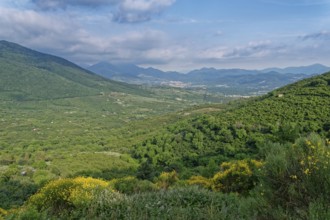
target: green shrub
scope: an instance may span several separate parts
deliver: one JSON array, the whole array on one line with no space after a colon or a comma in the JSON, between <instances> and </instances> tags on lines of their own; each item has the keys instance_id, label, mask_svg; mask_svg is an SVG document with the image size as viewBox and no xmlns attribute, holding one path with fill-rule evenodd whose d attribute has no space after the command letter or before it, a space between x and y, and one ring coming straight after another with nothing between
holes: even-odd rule
<instances>
[{"instance_id":1,"label":"green shrub","mask_svg":"<svg viewBox=\"0 0 330 220\"><path fill-rule=\"evenodd\" d=\"M329 219L330 219L330 212L329 201L316 200L315 202L311 202L309 205L308 210L308 216L307 218L311 220Z\"/></svg>"},{"instance_id":2,"label":"green shrub","mask_svg":"<svg viewBox=\"0 0 330 220\"><path fill-rule=\"evenodd\" d=\"M73 179L65 178L67 179L59 179L51 182L46 185L37 193L30 198L28 202L28 206L34 207L39 211L49 210L52 213L70 212L72 210L77 208L82 209L86 207L93 199L97 194L106 191L114 191L109 188L109 183L102 180L90 178L78 177Z\"/></svg>"},{"instance_id":3,"label":"green shrub","mask_svg":"<svg viewBox=\"0 0 330 220\"><path fill-rule=\"evenodd\" d=\"M18 210L10 215L9 213L8 217L10 220L12 216L13 219L26 220L30 220L34 219L43 220L49 219L49 217L47 217L47 213L45 212L41 212L37 210L33 207L29 207L22 210Z\"/></svg>"},{"instance_id":4,"label":"green shrub","mask_svg":"<svg viewBox=\"0 0 330 220\"><path fill-rule=\"evenodd\" d=\"M108 190L106 190L101 193L96 194L87 206L84 207L84 209L76 209L71 212L69 216L66 216L67 219L124 219L127 214L130 210L129 204L130 202L129 197L124 194L119 193Z\"/></svg>"},{"instance_id":5,"label":"green shrub","mask_svg":"<svg viewBox=\"0 0 330 220\"><path fill-rule=\"evenodd\" d=\"M113 186L111 187L121 193L130 194L156 190L156 186L151 182L147 180L138 180L137 178L130 176L126 177L117 179L114 179L110 181L110 185Z\"/></svg>"},{"instance_id":6,"label":"green shrub","mask_svg":"<svg viewBox=\"0 0 330 220\"><path fill-rule=\"evenodd\" d=\"M229 193L228 192L246 193L254 187L258 181L256 173L258 169L262 166L261 162L254 160L242 160L238 161L225 162L221 164L221 171L215 174L212 180L212 186L213 190L218 191Z\"/></svg>"},{"instance_id":7,"label":"green shrub","mask_svg":"<svg viewBox=\"0 0 330 220\"><path fill-rule=\"evenodd\" d=\"M208 190L195 187L184 187L154 192L140 193L127 196L122 194L100 194L89 207L86 213L82 215L85 219L169 219L224 219L252 219L254 215L253 210L249 208L249 202L243 202L241 206L239 196L232 194L227 194L215 193Z\"/></svg>"},{"instance_id":8,"label":"green shrub","mask_svg":"<svg viewBox=\"0 0 330 220\"><path fill-rule=\"evenodd\" d=\"M11 180L1 181L0 182L0 207L7 209L14 208L21 206L27 199L37 191L37 185L32 182L28 181L18 180L9 179Z\"/></svg>"},{"instance_id":9,"label":"green shrub","mask_svg":"<svg viewBox=\"0 0 330 220\"><path fill-rule=\"evenodd\" d=\"M158 178L157 183L156 183L158 187L163 189L167 189L171 186L173 185L179 180L177 172L174 170L171 172L162 172L160 176Z\"/></svg>"},{"instance_id":10,"label":"green shrub","mask_svg":"<svg viewBox=\"0 0 330 220\"><path fill-rule=\"evenodd\" d=\"M307 218L309 210L314 212L322 207L330 208L330 153L329 142L325 143L317 134L312 134L307 138L301 138L297 140L295 144L289 145L270 145L269 152L265 160L265 164L261 176L260 194L264 196L270 207L278 207L296 218Z\"/></svg>"}]
</instances>

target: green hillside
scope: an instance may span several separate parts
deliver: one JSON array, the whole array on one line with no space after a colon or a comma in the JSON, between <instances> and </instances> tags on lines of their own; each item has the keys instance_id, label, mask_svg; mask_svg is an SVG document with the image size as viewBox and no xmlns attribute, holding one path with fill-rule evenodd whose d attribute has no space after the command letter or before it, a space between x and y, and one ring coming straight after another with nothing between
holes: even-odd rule
<instances>
[{"instance_id":1,"label":"green hillside","mask_svg":"<svg viewBox=\"0 0 330 220\"><path fill-rule=\"evenodd\" d=\"M2 219L1 207L7 209L20 206L34 193L46 183L51 180L61 177L69 177L81 175L94 176L110 179L135 173L139 163L128 154L130 146L152 136L156 131L180 118L185 117L183 109L189 107L195 110L197 104L228 101L230 98L207 94L202 90L188 90L163 87L143 87L107 80L81 68L74 64L61 58L37 52L13 43L1 41L0 46L0 219ZM182 111L177 116L176 111Z\"/></svg>"},{"instance_id":2,"label":"green hillside","mask_svg":"<svg viewBox=\"0 0 330 220\"><path fill-rule=\"evenodd\" d=\"M202 107L194 107L170 115L152 118L146 121L130 123L129 127L112 130L112 141L120 142L130 150L134 159L124 153L128 150L122 149L122 153L115 152L99 143L93 146L93 152L88 152L84 142L78 152L39 147L38 151L33 153L31 146L21 148L30 150L30 154L22 154L18 157L7 155L1 162L10 164L7 168L1 167L0 190L2 206L8 210L0 209L0 216L9 219L175 219L330 219L330 213L330 140L330 114L328 110L330 105L330 72L319 76L304 80L272 92L265 96L223 105L210 105ZM136 143L132 149L128 140ZM9 163L14 160L19 161L17 165ZM23 176L19 174L22 170L26 172ZM149 125L155 125L154 130ZM108 142L102 139L103 144Z\"/></svg>"},{"instance_id":3,"label":"green hillside","mask_svg":"<svg viewBox=\"0 0 330 220\"><path fill-rule=\"evenodd\" d=\"M144 120L152 116L158 115L183 109L189 106L204 102L229 100L228 98L209 95L206 100L205 91L188 91L180 89L164 88L146 88L108 80L94 74L62 58L38 52L7 41L0 41L0 127L0 148L13 150L9 154L18 156L14 151L17 147L19 152L31 146L31 150L49 148L58 150L63 148L78 151L82 148L92 151L95 146L100 150L108 148L115 148L120 151L127 139L125 138L118 140L118 136L123 136L131 135L131 131L127 133L131 122ZM120 134L112 130L127 126ZM0 154L0 161L5 156Z\"/></svg>"},{"instance_id":4,"label":"green hillside","mask_svg":"<svg viewBox=\"0 0 330 220\"><path fill-rule=\"evenodd\" d=\"M160 87L140 87L103 79L61 58L39 53L12 43L0 41L0 219L330 219L330 140L330 73L303 80L272 92L264 96L250 99L233 101L226 105L228 98L209 94L202 90L189 90Z\"/></svg>"},{"instance_id":5,"label":"green hillside","mask_svg":"<svg viewBox=\"0 0 330 220\"><path fill-rule=\"evenodd\" d=\"M17 44L5 41L0 41L0 100L31 100L54 99L72 97L80 97L84 96L97 95L103 92L122 92L136 94L147 95L146 91L141 90L138 87L105 79L90 72L62 58L38 52L21 46Z\"/></svg>"},{"instance_id":6,"label":"green hillside","mask_svg":"<svg viewBox=\"0 0 330 220\"><path fill-rule=\"evenodd\" d=\"M170 126L164 131L140 144L137 144L132 152L133 156L142 161L148 161L153 164L154 169L163 170L170 170L174 168L183 172L183 175L189 177L191 172L212 175L212 173L208 173L208 165L211 159L218 164L233 159L240 159L248 157L257 157L265 142L269 141L285 143L286 142L292 142L297 138L308 134L315 131L324 137L330 138L330 72L319 76L304 80L274 91L265 96L261 97L241 103L234 103L226 110L219 113L201 115L184 120L179 121L175 124Z\"/></svg>"}]
</instances>

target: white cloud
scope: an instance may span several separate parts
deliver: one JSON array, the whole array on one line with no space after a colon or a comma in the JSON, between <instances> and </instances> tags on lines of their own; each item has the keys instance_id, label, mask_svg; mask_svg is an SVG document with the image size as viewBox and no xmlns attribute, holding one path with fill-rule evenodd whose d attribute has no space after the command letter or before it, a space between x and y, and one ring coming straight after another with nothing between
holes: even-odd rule
<instances>
[{"instance_id":1,"label":"white cloud","mask_svg":"<svg viewBox=\"0 0 330 220\"><path fill-rule=\"evenodd\" d=\"M0 8L0 38L19 43L34 49L64 57L79 64L93 64L102 60L107 60L111 62L130 62L136 64L141 64L147 66L159 65L179 68L185 66L185 68L194 68L194 65L217 64L225 60L234 60L252 58L262 58L278 52L280 50L272 42L268 41L251 42L244 46L234 47L211 46L207 48L202 48L198 45L175 41L164 32L158 30L150 29L114 33L97 34L82 27L69 16L63 16L63 14L29 10L21 11L17 9L12 9Z\"/></svg>"},{"instance_id":2,"label":"white cloud","mask_svg":"<svg viewBox=\"0 0 330 220\"><path fill-rule=\"evenodd\" d=\"M273 45L271 41L260 41L256 42L250 42L246 45L244 46L240 46L232 48L228 47L215 47L209 48L201 52L199 57L202 59L230 59L234 58L255 57L265 57L269 55L279 51L279 46L277 46Z\"/></svg>"},{"instance_id":3,"label":"white cloud","mask_svg":"<svg viewBox=\"0 0 330 220\"><path fill-rule=\"evenodd\" d=\"M70 24L65 24L66 21L58 17L53 17L48 15L44 15L31 10L22 11L15 9L4 8L0 8L0 35L6 38L10 38L13 40L17 39L17 40L21 41L25 39L27 41L35 39L44 36L44 35L53 36L61 35L69 29L69 26L72 26L71 29L75 27Z\"/></svg>"},{"instance_id":4,"label":"white cloud","mask_svg":"<svg viewBox=\"0 0 330 220\"><path fill-rule=\"evenodd\" d=\"M48 10L67 9L69 6L74 7L105 7L108 11L108 13L112 14L113 21L121 23L135 23L148 21L161 13L175 2L175 0L32 0L30 1L36 5L38 9L44 10Z\"/></svg>"},{"instance_id":5,"label":"white cloud","mask_svg":"<svg viewBox=\"0 0 330 220\"><path fill-rule=\"evenodd\" d=\"M269 3L277 5L292 6L303 6L320 5L329 4L329 0L260 0L263 2Z\"/></svg>"},{"instance_id":6,"label":"white cloud","mask_svg":"<svg viewBox=\"0 0 330 220\"><path fill-rule=\"evenodd\" d=\"M319 32L313 33L304 35L299 37L300 39L305 40L330 40L330 32L328 31L321 31Z\"/></svg>"},{"instance_id":7,"label":"white cloud","mask_svg":"<svg viewBox=\"0 0 330 220\"><path fill-rule=\"evenodd\" d=\"M111 39L112 44L116 47L123 48L140 51L143 50L147 50L161 46L162 42L165 40L166 36L164 32L153 30L144 30L146 31L125 32L127 33L116 36Z\"/></svg>"},{"instance_id":8,"label":"white cloud","mask_svg":"<svg viewBox=\"0 0 330 220\"><path fill-rule=\"evenodd\" d=\"M165 7L167 7L171 5L176 1L174 0L123 0L121 4L121 6L123 10L132 11L139 11L143 12L150 11L154 11L156 12L160 11Z\"/></svg>"},{"instance_id":9,"label":"white cloud","mask_svg":"<svg viewBox=\"0 0 330 220\"><path fill-rule=\"evenodd\" d=\"M235 67L241 65L260 65L266 62L270 63L278 61L278 63L291 62L298 59L314 62L312 57L326 57L330 52L327 44L330 37L329 31L323 31L297 36L286 37L283 41L279 42L272 38L272 41L264 40L258 40L248 43L241 42L239 46L231 46L225 43L229 32L208 32L209 35L213 35L209 43L205 44L195 38L199 36L186 37L183 33L180 38L174 40L175 35L172 30L168 32L157 30L146 25L122 25L111 21L111 16L102 13L95 16L89 13L77 11L32 10L33 6L29 9L0 7L0 39L16 42L40 51L58 55L80 64L93 64L102 60L128 62L149 66L160 67L166 69L191 69L203 66L218 66L226 63ZM124 0L117 4L118 13L122 13L122 16L132 14L131 20L123 20L120 22L135 22L150 18L160 13L172 4L175 0L162 0L158 1L152 0ZM88 6L92 1L81 1L67 1L67 5L78 4ZM110 1L101 0L95 1L95 5L104 2L110 3ZM44 1L51 4L50 0ZM135 4L127 4L132 1ZM60 3L65 1L54 1ZM213 36L222 36L216 38ZM113 5L115 1L111 1ZM133 16L141 16L136 18Z\"/></svg>"},{"instance_id":10,"label":"white cloud","mask_svg":"<svg viewBox=\"0 0 330 220\"><path fill-rule=\"evenodd\" d=\"M0 38L15 42L39 50L62 56L77 53L88 53L89 50L96 52L97 50L101 50L101 46L103 40L99 37L91 35L89 33L67 17L54 14L53 15L40 13L30 10L21 11L16 9L0 8Z\"/></svg>"},{"instance_id":11,"label":"white cloud","mask_svg":"<svg viewBox=\"0 0 330 220\"><path fill-rule=\"evenodd\" d=\"M150 20L153 16L157 15L164 11L167 7L171 6L175 1L176 0L123 0L119 5L118 10L115 14L113 20L120 23L130 23L141 22Z\"/></svg>"},{"instance_id":12,"label":"white cloud","mask_svg":"<svg viewBox=\"0 0 330 220\"><path fill-rule=\"evenodd\" d=\"M31 0L35 5L41 9L46 10L52 10L60 8L64 9L68 7L69 6L76 6L93 7L97 7L102 6L115 4L121 1L119 0Z\"/></svg>"},{"instance_id":13,"label":"white cloud","mask_svg":"<svg viewBox=\"0 0 330 220\"><path fill-rule=\"evenodd\" d=\"M162 62L162 56L157 56L153 57L158 49L164 54L164 51L168 46L169 41L166 34L160 31L149 29L137 31L129 31L119 34L111 34L99 35L88 31L75 22L68 16L63 16L62 14L37 12L32 10L21 10L9 8L0 8L0 38L19 43L31 48L65 57L80 64L97 62L104 59L137 63L148 62Z\"/></svg>"},{"instance_id":14,"label":"white cloud","mask_svg":"<svg viewBox=\"0 0 330 220\"><path fill-rule=\"evenodd\" d=\"M224 34L224 32L220 30L219 30L215 32L214 35L216 37L223 36Z\"/></svg>"}]
</instances>

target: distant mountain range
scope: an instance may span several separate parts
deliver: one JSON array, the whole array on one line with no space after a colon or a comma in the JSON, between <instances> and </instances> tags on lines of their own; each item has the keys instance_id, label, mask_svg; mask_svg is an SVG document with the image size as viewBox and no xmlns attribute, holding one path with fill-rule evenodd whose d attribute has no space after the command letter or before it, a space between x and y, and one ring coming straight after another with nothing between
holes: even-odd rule
<instances>
[{"instance_id":1,"label":"distant mountain range","mask_svg":"<svg viewBox=\"0 0 330 220\"><path fill-rule=\"evenodd\" d=\"M0 100L33 100L54 99L98 95L103 92L122 92L134 94L144 93L146 92L136 86L104 78L62 58L38 52L11 42L5 41L0 41Z\"/></svg>"},{"instance_id":2,"label":"distant mountain range","mask_svg":"<svg viewBox=\"0 0 330 220\"><path fill-rule=\"evenodd\" d=\"M262 72L272 72L272 71L280 73L284 73L299 74L304 74L311 75L324 73L329 71L330 69L330 67L325 66L321 64L312 64L314 65L296 67L278 68L270 68L262 70Z\"/></svg>"},{"instance_id":3,"label":"distant mountain range","mask_svg":"<svg viewBox=\"0 0 330 220\"><path fill-rule=\"evenodd\" d=\"M290 67L282 69L276 68L271 68L263 70L227 69L204 68L191 71L185 74L178 72L166 72L153 68L144 68L131 64L113 64L106 62L98 63L88 68L87 70L62 58L38 52L11 42L5 41L0 41L0 100L29 100L52 99L93 95L108 91L147 95L146 91L133 84L157 86L168 86L203 89L208 92L212 92L221 93L227 95L257 95L266 93L274 89L310 76L310 75L319 74L330 70L330 68L319 64L315 64L310 66L296 67Z\"/></svg>"},{"instance_id":4,"label":"distant mountain range","mask_svg":"<svg viewBox=\"0 0 330 220\"><path fill-rule=\"evenodd\" d=\"M330 67L325 66L320 64L316 64L308 66L282 68L270 68L262 70L228 69L203 68L201 69L191 71L185 74L178 72L166 72L152 68L144 68L131 64L119 64L115 65L107 62L100 62L88 68L89 70L107 78L119 81L136 84L162 85L191 88L197 87L207 89L210 91L221 92L227 94L243 94L247 95L258 94L263 94L277 88L310 76L311 75L319 74L330 71Z\"/></svg>"}]
</instances>

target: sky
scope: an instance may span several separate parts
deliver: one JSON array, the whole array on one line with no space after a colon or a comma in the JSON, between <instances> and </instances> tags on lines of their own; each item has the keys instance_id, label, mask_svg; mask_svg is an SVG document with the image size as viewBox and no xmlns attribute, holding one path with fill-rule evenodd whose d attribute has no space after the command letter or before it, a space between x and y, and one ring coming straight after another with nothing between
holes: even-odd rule
<instances>
[{"instance_id":1,"label":"sky","mask_svg":"<svg viewBox=\"0 0 330 220\"><path fill-rule=\"evenodd\" d=\"M152 67L168 71L187 71L204 67L227 68L261 69L271 67L303 66L318 63L330 66L330 0L0 0L0 39L14 42L39 51L63 57L77 64L85 67L101 61L106 61L112 63L130 63L146 67Z\"/></svg>"}]
</instances>

